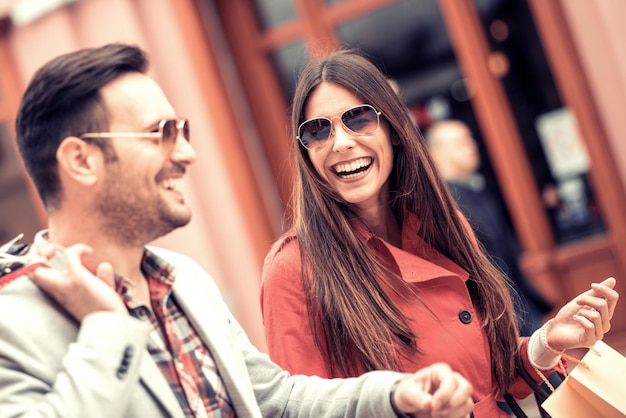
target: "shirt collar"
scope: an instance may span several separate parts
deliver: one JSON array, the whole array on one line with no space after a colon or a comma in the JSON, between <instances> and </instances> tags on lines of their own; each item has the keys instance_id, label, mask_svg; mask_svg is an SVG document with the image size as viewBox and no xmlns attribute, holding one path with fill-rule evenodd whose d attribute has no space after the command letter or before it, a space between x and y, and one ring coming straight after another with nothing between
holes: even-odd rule
<instances>
[{"instance_id":1,"label":"shirt collar","mask_svg":"<svg viewBox=\"0 0 626 418\"><path fill-rule=\"evenodd\" d=\"M144 248L141 264L141 269L144 275L153 279L170 289L173 285L175 277L175 267L163 259L147 248ZM131 301L134 295L135 287L131 281L121 276L116 274L115 281L116 292L127 302Z\"/></svg>"}]
</instances>

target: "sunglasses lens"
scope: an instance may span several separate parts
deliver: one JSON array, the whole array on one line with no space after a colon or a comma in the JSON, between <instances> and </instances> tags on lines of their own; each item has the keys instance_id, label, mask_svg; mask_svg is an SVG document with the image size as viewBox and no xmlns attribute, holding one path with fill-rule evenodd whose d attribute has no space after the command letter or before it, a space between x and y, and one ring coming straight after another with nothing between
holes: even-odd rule
<instances>
[{"instance_id":1,"label":"sunglasses lens","mask_svg":"<svg viewBox=\"0 0 626 418\"><path fill-rule=\"evenodd\" d=\"M163 146L167 151L171 151L175 146L179 133L189 142L190 140L190 136L189 123L187 119L182 119L178 121L175 119L170 119L162 122L162 136Z\"/></svg>"},{"instance_id":2,"label":"sunglasses lens","mask_svg":"<svg viewBox=\"0 0 626 418\"><path fill-rule=\"evenodd\" d=\"M178 132L176 120L172 119L164 121L162 128L162 136L163 144L164 148L169 149L173 147L176 142Z\"/></svg>"},{"instance_id":3,"label":"sunglasses lens","mask_svg":"<svg viewBox=\"0 0 626 418\"><path fill-rule=\"evenodd\" d=\"M344 125L353 132L360 135L369 135L374 133L378 126L378 115L375 109L367 104L362 106L357 107L348 110L342 114L341 119Z\"/></svg>"},{"instance_id":4,"label":"sunglasses lens","mask_svg":"<svg viewBox=\"0 0 626 418\"><path fill-rule=\"evenodd\" d=\"M189 123L187 119L184 119L179 122L179 129L182 133L184 138L189 142L190 142L190 132Z\"/></svg>"},{"instance_id":5,"label":"sunglasses lens","mask_svg":"<svg viewBox=\"0 0 626 418\"><path fill-rule=\"evenodd\" d=\"M314 149L322 147L328 139L331 131L331 121L324 118L319 118L317 119L309 120L300 126L299 136L300 140L305 147L309 149Z\"/></svg>"}]
</instances>

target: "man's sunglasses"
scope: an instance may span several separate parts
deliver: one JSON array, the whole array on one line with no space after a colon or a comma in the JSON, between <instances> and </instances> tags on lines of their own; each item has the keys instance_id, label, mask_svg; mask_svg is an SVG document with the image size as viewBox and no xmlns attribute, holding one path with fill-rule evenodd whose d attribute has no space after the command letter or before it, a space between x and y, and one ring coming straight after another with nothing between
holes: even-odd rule
<instances>
[{"instance_id":1,"label":"man's sunglasses","mask_svg":"<svg viewBox=\"0 0 626 418\"><path fill-rule=\"evenodd\" d=\"M174 148L179 134L182 135L185 140L190 141L190 136L189 123L187 119L183 118L179 119L164 119L159 122L158 131L154 132L109 132L87 133L78 136L82 139L105 138L155 138L159 140L161 146L165 153L170 153Z\"/></svg>"},{"instance_id":2,"label":"man's sunglasses","mask_svg":"<svg viewBox=\"0 0 626 418\"><path fill-rule=\"evenodd\" d=\"M378 127L380 114L373 106L366 104L348 109L339 116L331 118L322 117L311 119L299 124L297 138L304 147L309 150L319 150L328 144L330 136L334 133L333 128L333 119L339 118L344 128L350 133L360 136L365 136L372 135Z\"/></svg>"}]
</instances>

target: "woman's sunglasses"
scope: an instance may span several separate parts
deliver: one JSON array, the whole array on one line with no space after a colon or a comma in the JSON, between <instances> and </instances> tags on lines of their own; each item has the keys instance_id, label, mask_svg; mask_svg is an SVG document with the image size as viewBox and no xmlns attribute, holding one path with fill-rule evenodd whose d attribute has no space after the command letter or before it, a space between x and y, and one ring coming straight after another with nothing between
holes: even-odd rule
<instances>
[{"instance_id":1,"label":"woman's sunglasses","mask_svg":"<svg viewBox=\"0 0 626 418\"><path fill-rule=\"evenodd\" d=\"M333 119L339 118L345 130L358 136L363 136L372 135L378 127L380 114L372 105L366 104L348 109L339 116L331 118L321 117L312 119L305 121L299 125L297 138L306 149L315 151L321 149L329 143L330 136L334 133L333 128Z\"/></svg>"},{"instance_id":2,"label":"woman's sunglasses","mask_svg":"<svg viewBox=\"0 0 626 418\"><path fill-rule=\"evenodd\" d=\"M181 119L164 119L160 121L156 132L109 132L87 133L78 136L82 139L103 138L151 138L158 139L161 146L165 153L168 154L174 149L178 136L182 135L185 140L190 141L189 121L183 118Z\"/></svg>"}]
</instances>

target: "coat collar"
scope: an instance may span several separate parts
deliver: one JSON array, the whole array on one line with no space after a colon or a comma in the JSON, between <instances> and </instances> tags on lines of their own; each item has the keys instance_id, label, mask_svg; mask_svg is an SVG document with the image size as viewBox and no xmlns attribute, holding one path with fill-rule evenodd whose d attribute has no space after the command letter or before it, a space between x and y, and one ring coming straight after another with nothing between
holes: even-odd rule
<instances>
[{"instance_id":1,"label":"coat collar","mask_svg":"<svg viewBox=\"0 0 626 418\"><path fill-rule=\"evenodd\" d=\"M422 223L413 212L405 211L402 229L402 245L401 249L390 244L367 229L365 225L357 220L353 220L349 223L365 240L368 246L382 257L387 266L401 276L406 282L413 283L423 282L444 277L456 278L464 282L468 280L469 276L468 272L456 264L451 260L433 248L417 235ZM265 260L270 260L290 242L297 239L295 232L292 228L282 238L275 242Z\"/></svg>"},{"instance_id":2,"label":"coat collar","mask_svg":"<svg viewBox=\"0 0 626 418\"><path fill-rule=\"evenodd\" d=\"M156 247L147 247L151 252L173 266L173 296L200 338L205 344L211 354L238 416L261 417L245 360L242 354L240 335L233 331L238 325L222 299L213 279L196 263L182 255ZM146 351L140 374L142 382L173 418L183 418L183 413L174 395L154 362Z\"/></svg>"},{"instance_id":3,"label":"coat collar","mask_svg":"<svg viewBox=\"0 0 626 418\"><path fill-rule=\"evenodd\" d=\"M139 372L141 383L152 396L154 400L162 405L163 409L167 411L170 417L175 418L184 418L185 416L183 411L171 388L156 364L152 359L147 349L146 349L143 356Z\"/></svg>"},{"instance_id":4,"label":"coat collar","mask_svg":"<svg viewBox=\"0 0 626 418\"><path fill-rule=\"evenodd\" d=\"M173 294L182 309L190 322L211 353L216 366L227 390L234 408L238 416L261 417L250 378L250 374L244 356L241 335L237 332L238 324L221 297L212 278L202 269L198 265L179 262L176 266L176 276L173 288Z\"/></svg>"},{"instance_id":5,"label":"coat collar","mask_svg":"<svg viewBox=\"0 0 626 418\"><path fill-rule=\"evenodd\" d=\"M466 281L469 277L468 273L444 255L433 248L418 236L418 232L421 226L421 222L415 214L406 211L402 228L402 248L395 247L365 228L361 223L353 223L354 228L365 238L368 245L382 256L386 263L407 282L412 283L423 282L444 277L451 277Z\"/></svg>"}]
</instances>

